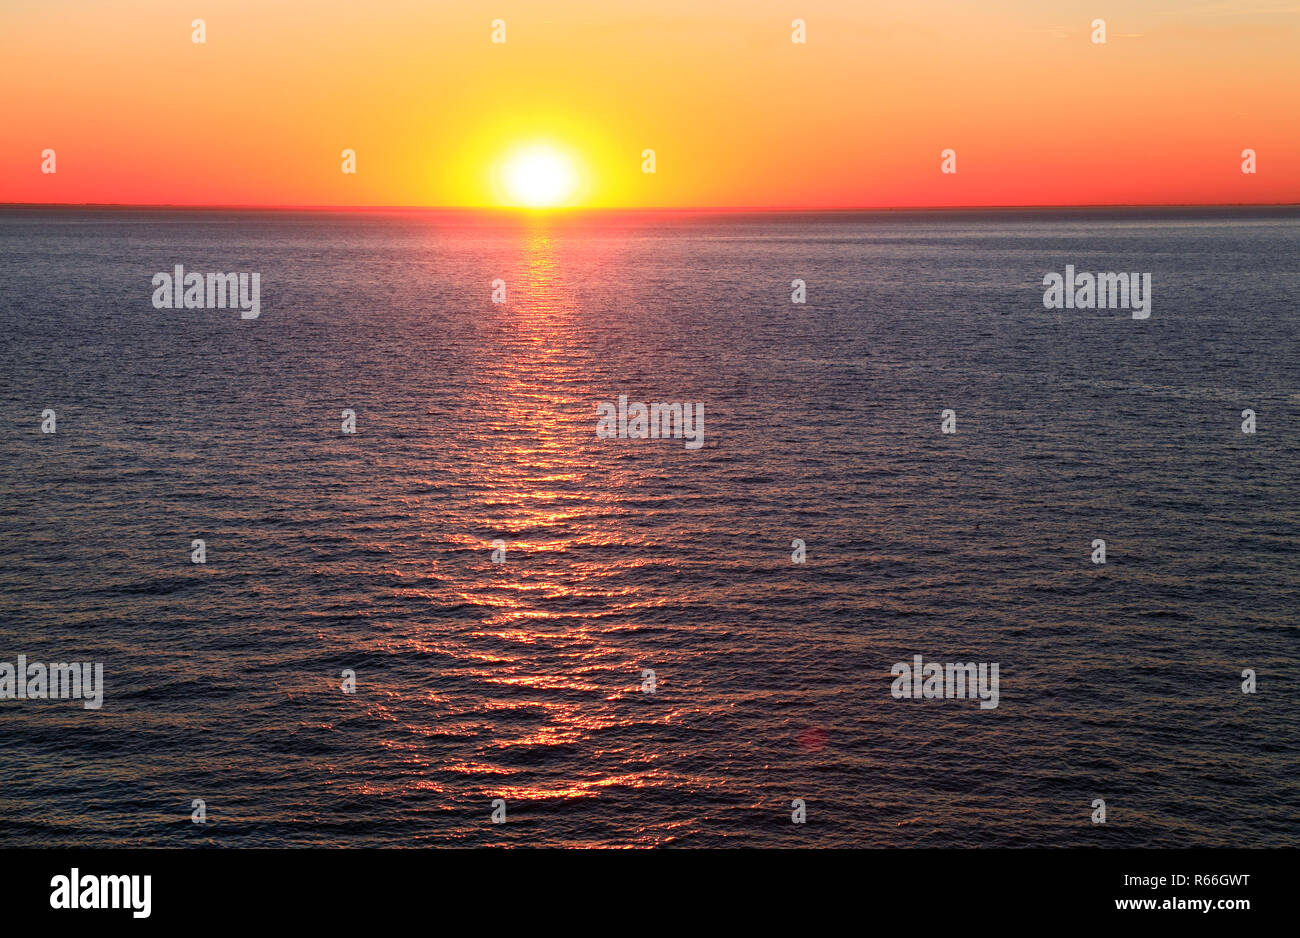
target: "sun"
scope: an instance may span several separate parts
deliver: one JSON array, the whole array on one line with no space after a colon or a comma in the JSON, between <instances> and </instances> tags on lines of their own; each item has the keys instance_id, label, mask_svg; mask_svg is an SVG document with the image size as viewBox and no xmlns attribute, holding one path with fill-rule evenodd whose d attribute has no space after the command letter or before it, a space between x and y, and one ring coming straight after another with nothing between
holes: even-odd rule
<instances>
[{"instance_id":1,"label":"sun","mask_svg":"<svg viewBox=\"0 0 1300 938\"><path fill-rule=\"evenodd\" d=\"M579 170L574 160L556 147L546 144L536 144L519 149L507 158L502 173L504 193L509 202L517 206L531 208L553 208L571 204L579 188Z\"/></svg>"}]
</instances>

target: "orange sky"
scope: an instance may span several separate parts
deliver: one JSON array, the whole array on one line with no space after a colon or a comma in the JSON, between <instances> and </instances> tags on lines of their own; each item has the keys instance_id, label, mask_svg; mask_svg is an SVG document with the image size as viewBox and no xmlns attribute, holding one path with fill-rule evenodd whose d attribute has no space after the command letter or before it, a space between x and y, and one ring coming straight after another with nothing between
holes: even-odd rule
<instances>
[{"instance_id":1,"label":"orange sky","mask_svg":"<svg viewBox=\"0 0 1300 938\"><path fill-rule=\"evenodd\" d=\"M577 156L584 203L597 206L818 207L1300 202L1300 1L924 0L559 0L479 3L225 0L147 0L86 4L61 0L5 0L0 10L0 202L283 205L499 205L492 175L504 154L525 143L547 140ZM940 151L957 150L957 174L940 173ZM340 172L342 149L357 151L357 174ZM1106 19L1108 43L1091 43L1091 21ZM1258 173L1240 172L1245 147L1258 153ZM795 17L807 21L807 44L790 42ZM193 18L206 19L207 43L191 42ZM657 173L640 171L644 148L656 150ZM40 172L45 148L56 150L57 173ZM506 43L491 43L491 23L506 20Z\"/></svg>"}]
</instances>

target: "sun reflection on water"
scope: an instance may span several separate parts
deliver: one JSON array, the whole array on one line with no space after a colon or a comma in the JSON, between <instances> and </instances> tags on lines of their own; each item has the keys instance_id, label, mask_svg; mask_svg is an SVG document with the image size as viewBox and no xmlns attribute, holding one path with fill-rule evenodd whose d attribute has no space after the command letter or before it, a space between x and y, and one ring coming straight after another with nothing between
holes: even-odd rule
<instances>
[{"instance_id":1,"label":"sun reflection on water","mask_svg":"<svg viewBox=\"0 0 1300 938\"><path fill-rule=\"evenodd\" d=\"M476 788L478 796L530 801L593 797L611 786L635 788L654 783L656 769L629 772L619 759L602 766L596 736L628 719L620 705L624 695L639 692L639 664L611 637L627 627L620 615L633 597L620 581L620 565L601 558L601 548L629 541L622 510L608 500L609 472L594 468L587 455L594 406L587 383L595 365L576 301L563 276L564 239L545 218L529 219L520 232L519 253L507 303L493 308L496 332L487 354L494 418L473 458L459 466L460 481L476 491L475 526L484 536L466 536L462 545L473 559L455 574L448 588L472 621L439 647L454 657L457 682L469 681L473 692L449 698L443 722L473 736L473 743L440 768ZM491 564L486 542L498 537L506 542L506 563Z\"/></svg>"}]
</instances>

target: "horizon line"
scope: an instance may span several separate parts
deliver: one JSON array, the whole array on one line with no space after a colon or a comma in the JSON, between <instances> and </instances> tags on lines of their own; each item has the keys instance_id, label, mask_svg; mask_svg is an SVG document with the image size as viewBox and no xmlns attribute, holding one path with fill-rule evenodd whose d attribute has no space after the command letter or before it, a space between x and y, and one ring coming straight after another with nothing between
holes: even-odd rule
<instances>
[{"instance_id":1,"label":"horizon line","mask_svg":"<svg viewBox=\"0 0 1300 938\"><path fill-rule=\"evenodd\" d=\"M0 202L0 210L23 209L95 209L308 212L407 212L490 213L531 216L632 213L679 214L683 213L716 214L806 214L918 212L1039 211L1131 209L1144 210L1266 209L1300 209L1300 202L1196 203L1083 203L1061 204L978 204L945 206L923 205L892 205L839 207L815 206L571 206L540 209L510 206L463 206L210 203L27 202Z\"/></svg>"}]
</instances>

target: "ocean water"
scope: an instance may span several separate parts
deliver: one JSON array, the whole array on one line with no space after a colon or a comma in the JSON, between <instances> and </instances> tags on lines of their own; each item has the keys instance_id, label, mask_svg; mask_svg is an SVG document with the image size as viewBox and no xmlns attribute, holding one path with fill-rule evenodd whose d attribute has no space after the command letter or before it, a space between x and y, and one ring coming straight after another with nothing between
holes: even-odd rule
<instances>
[{"instance_id":1,"label":"ocean water","mask_svg":"<svg viewBox=\"0 0 1300 938\"><path fill-rule=\"evenodd\" d=\"M550 219L447 213L270 213L11 209L0 212L0 494L0 660L103 662L103 709L64 700L0 700L0 844L26 846L540 845L677 846L1298 846L1300 526L1300 216L1290 212L844 215L628 215ZM1066 267L1152 273L1151 319L1116 310L1044 309L1042 277ZM154 309L151 277L182 263L187 271L260 272L261 318L221 309ZM890 667L917 654L931 661L999 663L999 702L894 699ZM619 397L703 404L703 441L598 439L595 406ZM1257 411L1258 433L1241 433L1242 409ZM190 563L192 539L206 540L207 563ZM956 411L957 433L940 433L941 410ZM807 824L791 824L792 800L805 799ZM355 410L357 433L340 433L342 409ZM794 278L807 282L807 304L790 302ZM1107 541L1107 563L1091 563L1093 539ZM191 823L193 800L205 800L208 824ZM57 433L40 432L44 409L57 412ZM1243 669L1257 672L1257 693L1241 692ZM1107 824L1091 823L1096 798L1106 800ZM495 798L506 801L506 824L490 821ZM356 693L340 691L343 670L356 671Z\"/></svg>"}]
</instances>

